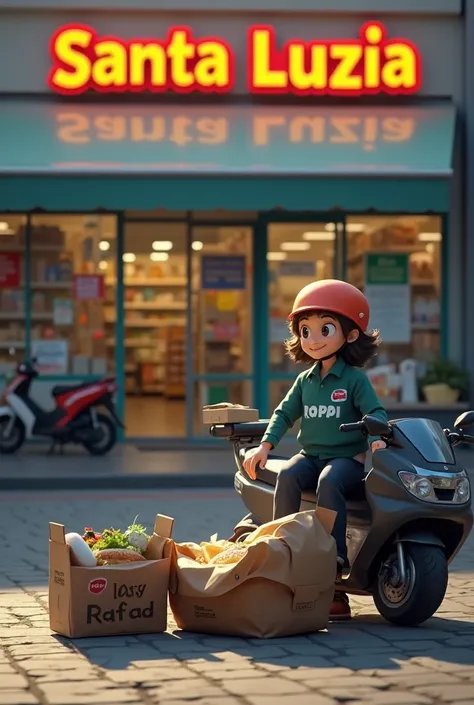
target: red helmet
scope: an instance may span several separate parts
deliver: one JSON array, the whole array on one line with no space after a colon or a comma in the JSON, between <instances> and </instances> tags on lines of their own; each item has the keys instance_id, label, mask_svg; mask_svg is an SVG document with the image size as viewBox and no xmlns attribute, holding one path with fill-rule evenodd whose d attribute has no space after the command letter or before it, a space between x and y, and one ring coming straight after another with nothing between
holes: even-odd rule
<instances>
[{"instance_id":1,"label":"red helmet","mask_svg":"<svg viewBox=\"0 0 474 705\"><path fill-rule=\"evenodd\" d=\"M310 283L299 292L295 299L289 321L301 313L313 311L326 311L345 316L364 332L368 329L370 311L368 301L361 291L349 283L339 280L328 279Z\"/></svg>"}]
</instances>

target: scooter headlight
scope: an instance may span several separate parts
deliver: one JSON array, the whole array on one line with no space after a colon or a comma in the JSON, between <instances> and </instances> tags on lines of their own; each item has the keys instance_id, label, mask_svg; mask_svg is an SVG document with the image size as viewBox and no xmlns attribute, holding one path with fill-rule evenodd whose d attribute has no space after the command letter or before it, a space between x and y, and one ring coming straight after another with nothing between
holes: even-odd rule
<instances>
[{"instance_id":1,"label":"scooter headlight","mask_svg":"<svg viewBox=\"0 0 474 705\"><path fill-rule=\"evenodd\" d=\"M470 501L470 482L466 472L463 470L457 473L449 474L438 473L426 474L419 474L401 470L398 474L405 488L414 496L421 500L432 502L448 502L458 504L462 504Z\"/></svg>"},{"instance_id":2,"label":"scooter headlight","mask_svg":"<svg viewBox=\"0 0 474 705\"><path fill-rule=\"evenodd\" d=\"M464 503L470 500L470 483L468 477L464 477L459 480L455 493L454 501L458 503Z\"/></svg>"},{"instance_id":3,"label":"scooter headlight","mask_svg":"<svg viewBox=\"0 0 474 705\"><path fill-rule=\"evenodd\" d=\"M430 480L426 478L410 472L402 471L399 474L400 479L408 491L419 499L426 500L434 498L434 489Z\"/></svg>"}]
</instances>

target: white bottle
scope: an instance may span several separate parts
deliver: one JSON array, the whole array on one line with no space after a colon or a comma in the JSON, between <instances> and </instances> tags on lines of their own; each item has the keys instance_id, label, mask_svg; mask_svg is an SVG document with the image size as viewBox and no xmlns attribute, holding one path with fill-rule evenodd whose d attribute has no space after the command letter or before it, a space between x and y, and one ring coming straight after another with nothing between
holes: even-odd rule
<instances>
[{"instance_id":1,"label":"white bottle","mask_svg":"<svg viewBox=\"0 0 474 705\"><path fill-rule=\"evenodd\" d=\"M406 403L414 403L418 401L418 395L416 379L416 361L412 359L405 359L400 364L401 388L401 402Z\"/></svg>"}]
</instances>

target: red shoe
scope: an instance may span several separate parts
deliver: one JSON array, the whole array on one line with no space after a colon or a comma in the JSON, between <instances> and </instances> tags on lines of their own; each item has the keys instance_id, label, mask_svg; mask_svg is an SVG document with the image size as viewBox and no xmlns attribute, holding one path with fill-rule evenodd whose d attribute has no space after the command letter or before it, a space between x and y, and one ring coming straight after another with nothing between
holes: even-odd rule
<instances>
[{"instance_id":1,"label":"red shoe","mask_svg":"<svg viewBox=\"0 0 474 705\"><path fill-rule=\"evenodd\" d=\"M346 621L351 619L351 610L350 606L349 599L346 593L342 592L335 592L334 600L333 601L330 612L330 621Z\"/></svg>"}]
</instances>

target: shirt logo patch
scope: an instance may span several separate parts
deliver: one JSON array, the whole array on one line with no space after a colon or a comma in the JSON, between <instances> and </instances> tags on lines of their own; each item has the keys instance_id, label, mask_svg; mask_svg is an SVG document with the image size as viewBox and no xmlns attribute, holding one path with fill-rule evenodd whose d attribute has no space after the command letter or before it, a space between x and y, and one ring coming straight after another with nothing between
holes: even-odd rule
<instances>
[{"instance_id":1,"label":"shirt logo patch","mask_svg":"<svg viewBox=\"0 0 474 705\"><path fill-rule=\"evenodd\" d=\"M331 400L335 402L339 402L346 401L347 399L347 390L343 389L336 389L338 390L334 390L331 396Z\"/></svg>"}]
</instances>

